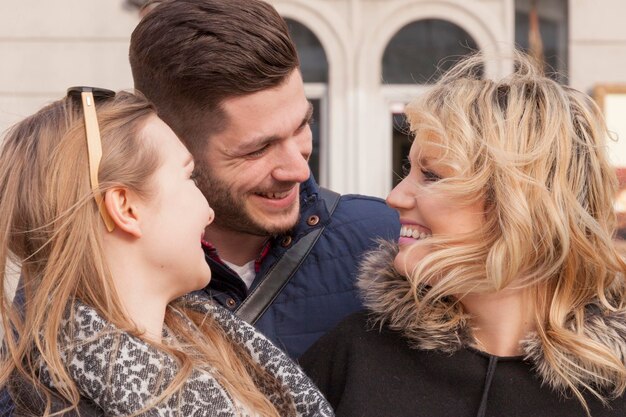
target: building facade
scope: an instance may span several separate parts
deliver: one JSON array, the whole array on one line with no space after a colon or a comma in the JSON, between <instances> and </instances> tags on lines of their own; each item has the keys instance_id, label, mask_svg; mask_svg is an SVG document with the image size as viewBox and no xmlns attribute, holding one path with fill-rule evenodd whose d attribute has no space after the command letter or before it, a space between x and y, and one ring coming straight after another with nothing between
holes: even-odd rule
<instances>
[{"instance_id":1,"label":"building facade","mask_svg":"<svg viewBox=\"0 0 626 417\"><path fill-rule=\"evenodd\" d=\"M301 55L307 95L316 107L315 124L316 155L311 163L320 183L338 191L385 196L397 179L409 141L401 114L405 104L425 90L437 77L437 68L445 69L458 56L478 49L488 56L507 55L516 45L527 46L528 20L531 0L269 0L290 23ZM52 2L0 0L0 131L53 99L60 97L69 85L96 85L113 89L129 89L133 84L127 58L129 36L139 19L137 10L124 5L123 1L79 0L56 0ZM626 3L620 0L536 0L545 55L555 72L555 78L589 94L599 85L626 85L626 33L621 16L626 15ZM510 62L486 59L484 70L487 76L504 76L511 68ZM612 145L612 152L626 166L626 148L621 141Z\"/></svg>"}]
</instances>

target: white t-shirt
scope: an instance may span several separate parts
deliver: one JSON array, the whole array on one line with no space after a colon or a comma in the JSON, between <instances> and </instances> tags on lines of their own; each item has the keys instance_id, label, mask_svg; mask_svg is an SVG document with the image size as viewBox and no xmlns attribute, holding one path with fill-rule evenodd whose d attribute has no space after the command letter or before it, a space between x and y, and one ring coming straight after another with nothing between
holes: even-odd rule
<instances>
[{"instance_id":1,"label":"white t-shirt","mask_svg":"<svg viewBox=\"0 0 626 417\"><path fill-rule=\"evenodd\" d=\"M255 261L253 260L241 266L236 265L227 261L223 260L223 262L239 275L239 276L244 282L249 289L256 275L255 268Z\"/></svg>"}]
</instances>

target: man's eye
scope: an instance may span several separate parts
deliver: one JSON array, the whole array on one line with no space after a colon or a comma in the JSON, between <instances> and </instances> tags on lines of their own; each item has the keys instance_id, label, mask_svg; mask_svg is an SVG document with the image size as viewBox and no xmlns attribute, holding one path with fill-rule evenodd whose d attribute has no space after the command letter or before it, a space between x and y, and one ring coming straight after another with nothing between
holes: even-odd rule
<instances>
[{"instance_id":1,"label":"man's eye","mask_svg":"<svg viewBox=\"0 0 626 417\"><path fill-rule=\"evenodd\" d=\"M438 174L437 174L431 171L425 169L421 169L421 172L425 181L428 182L436 182L442 179L441 178Z\"/></svg>"},{"instance_id":2,"label":"man's eye","mask_svg":"<svg viewBox=\"0 0 626 417\"><path fill-rule=\"evenodd\" d=\"M252 158L259 157L263 155L268 149L269 148L269 144L266 144L266 145L254 151L247 154L246 156Z\"/></svg>"}]
</instances>

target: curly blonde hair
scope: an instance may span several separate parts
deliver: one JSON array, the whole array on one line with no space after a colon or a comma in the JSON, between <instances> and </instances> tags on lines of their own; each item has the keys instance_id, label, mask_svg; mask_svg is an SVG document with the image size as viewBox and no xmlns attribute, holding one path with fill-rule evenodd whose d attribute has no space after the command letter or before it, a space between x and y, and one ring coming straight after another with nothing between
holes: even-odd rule
<instances>
[{"instance_id":1,"label":"curly blonde hair","mask_svg":"<svg viewBox=\"0 0 626 417\"><path fill-rule=\"evenodd\" d=\"M419 151L441 156L437 162L448 167L454 175L428 187L447 194L455 201L469 204L481 198L485 203L485 225L469 235L432 237L434 251L419 262L409 278L422 325L453 329L467 317L461 304L442 302L460 294L497 291L507 288L522 288L531 295L535 326L546 359L566 383L566 388L587 407L581 391L586 390L603 400L623 393L626 387L626 369L623 355L584 333L583 322L588 306L594 304L611 311L624 311L626 265L616 250L612 237L615 225L613 205L617 182L607 156L605 143L608 133L600 110L587 95L551 80L528 56L516 53L513 73L499 80L482 79L482 69L485 57L478 54L460 62L430 89L407 107L406 114ZM591 386L585 382L590 371L607 376L601 386ZM584 362L586 367L575 366L572 357Z\"/></svg>"}]
</instances>

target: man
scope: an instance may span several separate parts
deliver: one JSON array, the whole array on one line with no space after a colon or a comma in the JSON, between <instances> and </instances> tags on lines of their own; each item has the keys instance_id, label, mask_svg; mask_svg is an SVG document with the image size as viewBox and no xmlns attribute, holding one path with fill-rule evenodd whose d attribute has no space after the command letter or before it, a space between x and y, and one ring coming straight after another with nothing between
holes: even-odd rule
<instances>
[{"instance_id":1,"label":"man","mask_svg":"<svg viewBox=\"0 0 626 417\"><path fill-rule=\"evenodd\" d=\"M294 358L299 357L315 340L348 314L361 308L353 284L355 272L361 253L375 245L375 238L397 239L400 228L397 216L382 200L354 195L342 196L331 216L330 201L323 199L306 163L312 151L311 123L312 107L305 97L297 53L285 22L271 5L259 0L177 0L163 2L146 14L131 36L130 61L136 88L154 102L160 114L193 153L198 169L198 183L217 216L205 233L207 259L212 269L212 279L205 293L235 312L248 295L263 290L268 273L301 239L321 228L323 232L311 250L278 292L254 325Z\"/></svg>"}]
</instances>

